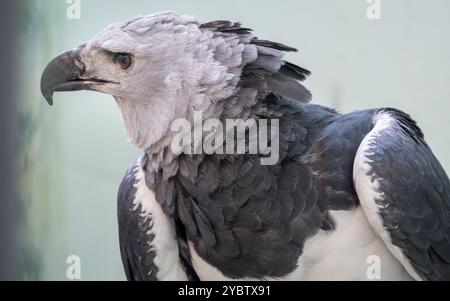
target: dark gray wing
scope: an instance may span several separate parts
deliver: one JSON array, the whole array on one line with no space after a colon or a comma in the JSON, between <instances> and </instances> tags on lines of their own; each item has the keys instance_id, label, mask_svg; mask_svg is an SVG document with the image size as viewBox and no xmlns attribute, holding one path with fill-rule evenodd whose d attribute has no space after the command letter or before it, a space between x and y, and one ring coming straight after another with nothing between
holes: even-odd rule
<instances>
[{"instance_id":1,"label":"dark gray wing","mask_svg":"<svg viewBox=\"0 0 450 301\"><path fill-rule=\"evenodd\" d=\"M152 201L151 195L147 195L148 199L140 200L145 194L140 190L153 191L157 197L159 192L149 188L147 184L143 187L141 181L145 181L143 173L147 174L149 171L140 167L147 162L145 155L139 162L128 170L120 186L118 196L118 210L119 232L120 248L124 267L128 280L148 281L153 280L184 280L197 281L198 277L191 263L189 250L186 240L184 231L180 226L180 221L174 218L174 229L167 228L168 224L161 224L163 211L147 208L143 210L142 205L143 200L147 204ZM167 252L173 252L173 249L167 247L167 238L174 240L177 245L178 252L172 253L180 259L173 262L174 266L169 267L163 261L172 259L164 258ZM156 255L161 256L158 260L163 262L163 267L161 271L155 263ZM154 231L153 227L165 227L166 232ZM167 214L165 218L171 218ZM139 194L139 198L135 197Z\"/></svg>"},{"instance_id":2,"label":"dark gray wing","mask_svg":"<svg viewBox=\"0 0 450 301\"><path fill-rule=\"evenodd\" d=\"M273 166L260 165L260 158L256 155L232 155L194 156L184 155L179 158L180 171L177 177L177 214L185 226L189 240L192 241L197 252L203 259L218 269L227 277L241 279L249 277L259 279L270 277L282 277L296 269L299 256L302 254L304 241L321 230L329 230L334 227L327 214L326 204L318 198L312 171L307 165L302 163L302 157L321 131L319 124L326 118L334 115L315 106L302 107L296 102L277 99L273 95L266 100L272 111L282 114L280 121L280 160Z\"/></svg>"},{"instance_id":3,"label":"dark gray wing","mask_svg":"<svg viewBox=\"0 0 450 301\"><path fill-rule=\"evenodd\" d=\"M373 110L365 110L338 116L332 123L326 127L320 138L312 147L308 161L316 176L316 183L318 191L318 197L327 203L329 210L350 210L360 204L352 180L354 159L359 146L364 138L370 131L372 127L372 122Z\"/></svg>"},{"instance_id":4,"label":"dark gray wing","mask_svg":"<svg viewBox=\"0 0 450 301\"><path fill-rule=\"evenodd\" d=\"M152 281L157 280L156 275L158 270L153 261L156 255L153 251L149 251L149 244L155 238L147 234L150 229L151 225L150 221L141 215L142 210L141 205L137 206L132 203L136 194L136 190L135 185L137 181L136 176L138 165L136 164L127 171L120 186L118 194L118 209L119 237L120 249L124 268L128 280L133 281Z\"/></svg>"},{"instance_id":5,"label":"dark gray wing","mask_svg":"<svg viewBox=\"0 0 450 301\"><path fill-rule=\"evenodd\" d=\"M370 181L380 183L376 190L378 196L374 201L377 205L384 229L388 232L392 244L399 248L420 278L428 280L450 280L450 181L444 170L424 140L422 132L408 114L392 109L382 109L376 113L374 130L370 133L359 152L366 159L355 163L355 183L360 182L364 174L358 176L357 171L364 171ZM364 190L364 186L372 183L358 183L357 187L358 195ZM372 201L360 197L361 203ZM365 163L367 168L362 167Z\"/></svg>"}]
</instances>

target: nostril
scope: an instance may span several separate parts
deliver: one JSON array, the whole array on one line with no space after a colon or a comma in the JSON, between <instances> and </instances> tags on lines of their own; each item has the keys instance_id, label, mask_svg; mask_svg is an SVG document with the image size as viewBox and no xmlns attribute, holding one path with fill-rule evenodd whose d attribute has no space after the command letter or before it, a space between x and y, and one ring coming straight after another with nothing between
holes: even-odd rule
<instances>
[{"instance_id":1,"label":"nostril","mask_svg":"<svg viewBox=\"0 0 450 301\"><path fill-rule=\"evenodd\" d=\"M85 64L81 61L79 57L76 57L74 60L74 64L77 68L79 71L79 76L82 77L86 72L86 68Z\"/></svg>"},{"instance_id":2,"label":"nostril","mask_svg":"<svg viewBox=\"0 0 450 301\"><path fill-rule=\"evenodd\" d=\"M87 44L88 43L83 43L77 48L72 51L69 52L69 55L74 66L77 69L79 76L83 76L86 72L86 67L84 63L82 62L81 57L82 52L85 48Z\"/></svg>"}]
</instances>

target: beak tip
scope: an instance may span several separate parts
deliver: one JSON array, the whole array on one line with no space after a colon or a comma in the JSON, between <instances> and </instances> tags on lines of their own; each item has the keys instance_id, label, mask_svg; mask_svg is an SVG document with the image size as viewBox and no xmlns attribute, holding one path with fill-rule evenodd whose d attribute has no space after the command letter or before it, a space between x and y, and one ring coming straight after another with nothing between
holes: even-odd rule
<instances>
[{"instance_id":1,"label":"beak tip","mask_svg":"<svg viewBox=\"0 0 450 301\"><path fill-rule=\"evenodd\" d=\"M53 106L54 102L53 104L53 99L51 98L46 98L47 103L51 106Z\"/></svg>"},{"instance_id":2,"label":"beak tip","mask_svg":"<svg viewBox=\"0 0 450 301\"><path fill-rule=\"evenodd\" d=\"M46 101L50 106L53 105L53 92L51 88L51 85L48 84L48 79L45 77L46 73L44 72L42 77L41 80L41 93L44 98Z\"/></svg>"},{"instance_id":3,"label":"beak tip","mask_svg":"<svg viewBox=\"0 0 450 301\"><path fill-rule=\"evenodd\" d=\"M58 90L57 86L64 83L67 81L72 80L79 77L84 71L84 65L80 68L79 55L81 48L74 50L70 50L59 55L49 62L42 74L40 86L42 94L49 105L52 106L53 104L53 96L54 92L59 91L73 91L68 89L64 90Z\"/></svg>"},{"instance_id":4,"label":"beak tip","mask_svg":"<svg viewBox=\"0 0 450 301\"><path fill-rule=\"evenodd\" d=\"M41 92L43 96L47 103L51 106L53 105L53 91L46 91L42 90L42 92Z\"/></svg>"}]
</instances>

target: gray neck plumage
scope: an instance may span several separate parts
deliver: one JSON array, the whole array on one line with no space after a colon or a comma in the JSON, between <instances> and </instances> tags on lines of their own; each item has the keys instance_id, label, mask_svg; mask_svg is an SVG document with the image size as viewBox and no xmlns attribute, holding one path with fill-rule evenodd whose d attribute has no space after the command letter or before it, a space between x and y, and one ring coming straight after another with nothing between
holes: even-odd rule
<instances>
[{"instance_id":1,"label":"gray neck plumage","mask_svg":"<svg viewBox=\"0 0 450 301\"><path fill-rule=\"evenodd\" d=\"M215 58L222 65L226 67L226 81L210 82L202 84L202 92L194 91L190 94L182 94L189 98L189 108L184 112L192 126L192 132L195 129L193 111L201 111L204 119L218 119L223 122L227 119L243 119L274 118L271 114L271 105L264 102L270 95L275 98L302 104L308 103L311 99L311 93L300 83L309 75L309 71L283 60L284 53L297 50L279 43L253 38L249 30L244 28L240 28L240 24L227 22L214 22L203 25L203 28L212 29L216 38L232 50L230 53L219 51L222 44L218 43ZM161 174L162 179L167 180L176 175L180 168L179 156L175 155L171 149L171 143L175 134L169 130L166 134L144 147L149 172ZM241 43L231 44L236 41L230 34L236 35ZM174 111L183 111L179 108Z\"/></svg>"}]
</instances>

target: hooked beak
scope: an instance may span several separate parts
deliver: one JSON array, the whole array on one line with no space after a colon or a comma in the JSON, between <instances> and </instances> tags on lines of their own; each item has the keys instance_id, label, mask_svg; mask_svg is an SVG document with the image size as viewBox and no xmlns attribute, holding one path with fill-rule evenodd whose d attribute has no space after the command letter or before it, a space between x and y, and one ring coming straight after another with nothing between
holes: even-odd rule
<instances>
[{"instance_id":1,"label":"hooked beak","mask_svg":"<svg viewBox=\"0 0 450 301\"><path fill-rule=\"evenodd\" d=\"M86 77L86 68L81 59L80 54L85 45L79 46L79 48L65 52L56 57L48 64L43 73L41 79L41 91L49 105L53 105L53 96L54 92L65 91L94 90L98 90L99 86L110 83L109 81Z\"/></svg>"}]
</instances>

